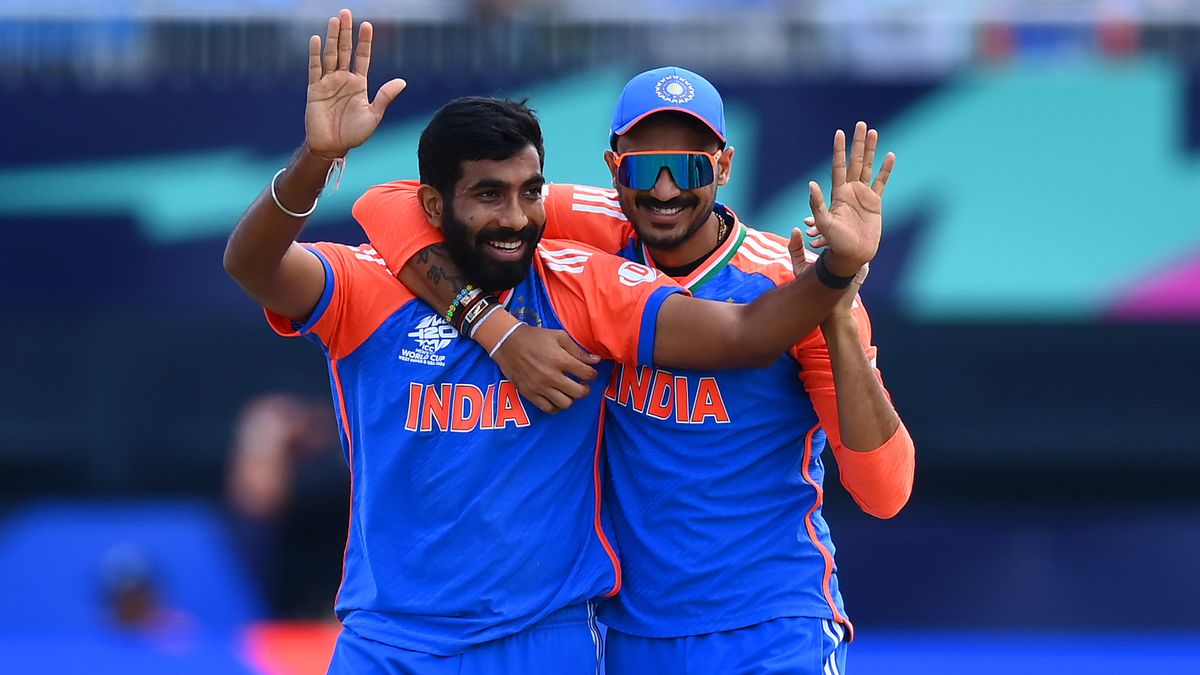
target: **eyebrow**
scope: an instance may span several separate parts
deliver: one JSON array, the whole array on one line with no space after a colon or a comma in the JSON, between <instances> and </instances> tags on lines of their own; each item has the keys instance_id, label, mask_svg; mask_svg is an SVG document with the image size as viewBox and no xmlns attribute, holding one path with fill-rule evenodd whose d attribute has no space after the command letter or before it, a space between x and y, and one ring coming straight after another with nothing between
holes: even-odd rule
<instances>
[{"instance_id":1,"label":"eyebrow","mask_svg":"<svg viewBox=\"0 0 1200 675\"><path fill-rule=\"evenodd\" d=\"M510 187L510 183L498 179L488 178L483 178L466 188L467 191L474 191L484 189L505 189ZM546 183L545 176L539 173L531 177L522 184L523 186L538 185Z\"/></svg>"},{"instance_id":2,"label":"eyebrow","mask_svg":"<svg viewBox=\"0 0 1200 675\"><path fill-rule=\"evenodd\" d=\"M509 187L509 183L498 179L493 179L485 178L479 180L467 187L468 192L481 189L501 189Z\"/></svg>"}]
</instances>

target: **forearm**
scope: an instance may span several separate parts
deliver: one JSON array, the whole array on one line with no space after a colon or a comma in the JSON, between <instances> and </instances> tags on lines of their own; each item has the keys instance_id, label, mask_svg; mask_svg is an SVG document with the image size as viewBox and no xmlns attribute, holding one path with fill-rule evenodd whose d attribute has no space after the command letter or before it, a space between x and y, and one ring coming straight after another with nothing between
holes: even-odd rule
<instances>
[{"instance_id":1,"label":"forearm","mask_svg":"<svg viewBox=\"0 0 1200 675\"><path fill-rule=\"evenodd\" d=\"M463 325L465 307L457 301L464 298L463 292L471 283L450 256L444 243L426 246L407 261L397 278L417 297L448 318L447 310L454 304L457 316L451 324L465 335L474 340L494 358L505 374L516 382L526 382L508 354L495 354L496 347L510 336L514 327L521 323L491 297L485 299L475 313L477 319L469 325Z\"/></svg>"},{"instance_id":2,"label":"forearm","mask_svg":"<svg viewBox=\"0 0 1200 675\"><path fill-rule=\"evenodd\" d=\"M674 295L665 300L659 312L654 347L654 364L661 367L696 369L724 369L769 366L791 347L813 331L836 304L844 291L827 287L818 280L810 266L793 281L768 291L749 304L734 304Z\"/></svg>"},{"instance_id":3,"label":"forearm","mask_svg":"<svg viewBox=\"0 0 1200 675\"><path fill-rule=\"evenodd\" d=\"M811 332L829 315L832 309L847 291L831 288L820 282L813 267L809 266L794 280L767 292L751 303L735 307L739 315L732 343L752 358L757 365L768 365Z\"/></svg>"},{"instance_id":4,"label":"forearm","mask_svg":"<svg viewBox=\"0 0 1200 675\"><path fill-rule=\"evenodd\" d=\"M900 420L875 372L860 341L859 330L854 317L848 313L831 317L820 325L828 348L836 394L840 441L842 446L857 452L868 452L880 447L894 436L900 424Z\"/></svg>"},{"instance_id":5,"label":"forearm","mask_svg":"<svg viewBox=\"0 0 1200 675\"><path fill-rule=\"evenodd\" d=\"M276 277L284 259L308 217L295 217L286 213L274 202L269 184L241 218L228 241L224 256L224 266L228 273L253 296ZM280 204L295 213L305 213L311 208L324 186L332 162L312 154L305 146L301 146L285 170L275 181L275 192Z\"/></svg>"},{"instance_id":6,"label":"forearm","mask_svg":"<svg viewBox=\"0 0 1200 675\"><path fill-rule=\"evenodd\" d=\"M436 309L447 308L469 283L466 277L450 257L445 244L435 244L423 248L407 261L398 276L407 288L417 297Z\"/></svg>"}]
</instances>

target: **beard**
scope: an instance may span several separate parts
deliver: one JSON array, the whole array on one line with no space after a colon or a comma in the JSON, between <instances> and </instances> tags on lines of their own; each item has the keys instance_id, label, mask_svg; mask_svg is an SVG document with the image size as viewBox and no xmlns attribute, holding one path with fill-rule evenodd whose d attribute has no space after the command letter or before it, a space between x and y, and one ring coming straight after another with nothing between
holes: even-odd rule
<instances>
[{"instance_id":1,"label":"beard","mask_svg":"<svg viewBox=\"0 0 1200 675\"><path fill-rule=\"evenodd\" d=\"M707 203L707 208L698 208L691 222L671 230L665 230L655 224L631 219L634 228L640 240L650 247L665 250L677 248L690 239L694 233L704 225L710 217L715 200ZM638 195L632 201L637 209L648 209L652 206L663 208L681 207L685 209L705 206L704 201L691 195L677 197L671 200L663 202L646 195ZM631 212L637 213L636 209Z\"/></svg>"},{"instance_id":2,"label":"beard","mask_svg":"<svg viewBox=\"0 0 1200 675\"><path fill-rule=\"evenodd\" d=\"M544 229L544 224L540 226L531 224L518 231L494 226L485 227L472 238L467 224L457 218L448 199L444 202L443 231L447 248L451 258L474 285L488 291L500 291L512 288L524 280L529 273L531 263ZM525 247L520 259L516 261L495 260L487 251L489 241L512 242L523 242Z\"/></svg>"}]
</instances>

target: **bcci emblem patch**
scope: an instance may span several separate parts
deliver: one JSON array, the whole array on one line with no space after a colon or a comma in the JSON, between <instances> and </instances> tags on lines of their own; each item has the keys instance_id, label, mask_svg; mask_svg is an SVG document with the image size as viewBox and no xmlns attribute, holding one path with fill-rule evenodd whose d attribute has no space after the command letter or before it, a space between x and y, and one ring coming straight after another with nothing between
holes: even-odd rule
<instances>
[{"instance_id":1,"label":"bcci emblem patch","mask_svg":"<svg viewBox=\"0 0 1200 675\"><path fill-rule=\"evenodd\" d=\"M656 95L663 100L673 104L681 104L689 102L694 98L695 92L693 85L686 79L678 75L669 75L656 82Z\"/></svg>"}]
</instances>

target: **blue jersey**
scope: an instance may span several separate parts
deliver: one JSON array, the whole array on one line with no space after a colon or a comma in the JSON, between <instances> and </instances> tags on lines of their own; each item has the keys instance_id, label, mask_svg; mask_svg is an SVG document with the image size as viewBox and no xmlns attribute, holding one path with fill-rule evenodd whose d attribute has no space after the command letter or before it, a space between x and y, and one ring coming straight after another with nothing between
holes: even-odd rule
<instances>
[{"instance_id":1,"label":"blue jersey","mask_svg":"<svg viewBox=\"0 0 1200 675\"><path fill-rule=\"evenodd\" d=\"M883 518L895 514L909 497L913 473L913 443L903 424L881 447L858 453L842 445L830 355L820 330L814 330L768 368L712 372L655 369L643 363L618 366L605 392L608 413L604 435L609 474L605 489L621 548L624 583L620 594L602 606L601 619L621 632L648 637L678 637L731 630L786 616L831 619L852 631L840 594L832 539L821 510L824 499L823 452L828 446L837 460L842 482L863 510ZM699 297L722 302L748 302L795 277L786 239L746 227L725 206L716 207L733 225L730 236L694 272L678 281ZM580 241L652 268L653 263L622 212L614 190L557 183L549 187L546 236ZM393 264L401 265L423 247L440 241L440 232L432 227L388 228L397 218L380 218L372 239ZM374 188L368 193L413 224L421 222L415 182L398 181ZM876 350L870 342L870 321L857 300L853 309L864 351L874 365ZM375 207L365 205L359 221Z\"/></svg>"},{"instance_id":2,"label":"blue jersey","mask_svg":"<svg viewBox=\"0 0 1200 675\"><path fill-rule=\"evenodd\" d=\"M830 619L850 627L839 588L834 545L822 513L824 476L823 451L831 444L849 488L866 510L882 514L902 504L911 485L912 444L903 425L885 449L856 454L837 443L838 417L829 352L818 329L767 368L714 371L665 370L642 365L619 365L606 391L608 415L604 439L610 471L606 485L622 555L625 582L621 593L601 606L601 620L621 632L648 637L679 637L736 629L783 617ZM745 304L795 276L786 239L745 227L730 210L718 205L719 214L734 224L730 236L681 282L696 298ZM571 185L553 185L548 199L549 235L585 241L651 267L654 262L621 212L614 191ZM874 361L866 312L857 301L854 309L867 357Z\"/></svg>"},{"instance_id":3,"label":"blue jersey","mask_svg":"<svg viewBox=\"0 0 1200 675\"><path fill-rule=\"evenodd\" d=\"M767 368L719 372L659 369L620 364L607 390L608 416L605 439L610 469L609 484L617 536L627 554L625 587L619 597L601 606L601 620L620 631L648 637L672 637L721 631L788 616L832 618L845 616L833 558L835 550L820 508L825 434L798 372L798 362L789 353ZM692 293L702 299L748 303L776 285L775 278L741 252L751 231L739 225L693 282ZM619 255L641 261L643 253L633 241ZM786 255L775 255L770 264L791 271Z\"/></svg>"},{"instance_id":4,"label":"blue jersey","mask_svg":"<svg viewBox=\"0 0 1200 675\"><path fill-rule=\"evenodd\" d=\"M603 390L598 387L564 413L546 415L522 400L482 348L458 335L433 309L411 296L371 247L322 243L311 246L325 267L325 292L310 319L300 327L268 311L273 328L285 335L303 334L324 348L342 440L351 471L351 510L343 578L335 605L342 624L365 638L408 649L446 656L521 631L559 609L618 591L619 568L599 490L601 472L599 444ZM648 363L652 358L655 321L663 299L680 288L651 270L584 247L541 243L528 277L502 298L510 312L533 324L566 330L582 346L606 358ZM611 375L611 361L597 367L603 377Z\"/></svg>"}]
</instances>

